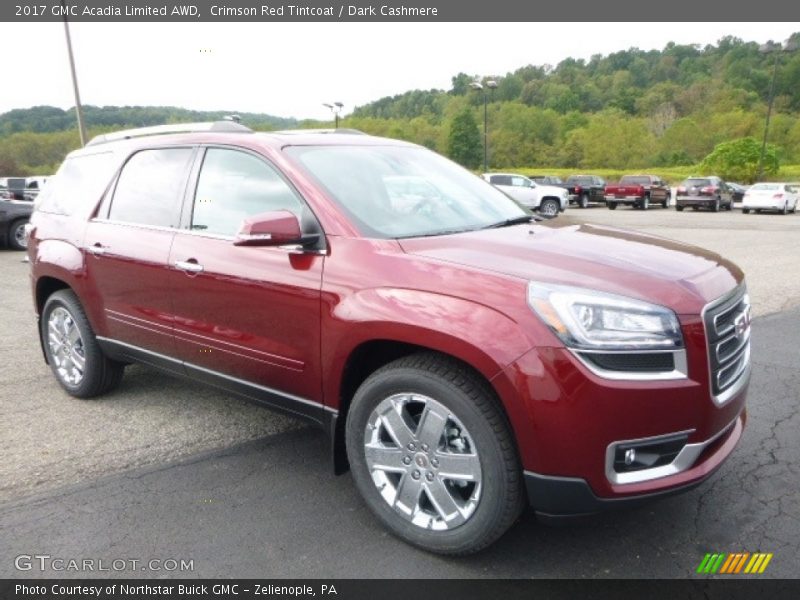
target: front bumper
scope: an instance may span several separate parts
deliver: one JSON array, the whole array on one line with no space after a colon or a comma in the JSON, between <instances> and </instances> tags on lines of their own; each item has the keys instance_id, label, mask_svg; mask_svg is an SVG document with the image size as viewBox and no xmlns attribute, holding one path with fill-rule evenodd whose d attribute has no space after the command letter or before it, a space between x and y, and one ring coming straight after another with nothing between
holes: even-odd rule
<instances>
[{"instance_id":1,"label":"front bumper","mask_svg":"<svg viewBox=\"0 0 800 600\"><path fill-rule=\"evenodd\" d=\"M702 316L681 318L686 346L686 363L662 379L640 378L611 379L564 348L544 347L530 350L492 380L509 414L528 483L531 505L538 511L549 514L585 514L675 492L703 481L727 458L742 435L750 368L743 369L722 400L713 395L707 336ZM627 462L627 449L634 449L638 458L630 457L633 464ZM658 458L652 462L641 462L655 453Z\"/></svg>"},{"instance_id":2,"label":"front bumper","mask_svg":"<svg viewBox=\"0 0 800 600\"><path fill-rule=\"evenodd\" d=\"M571 517L598 513L608 510L633 508L642 504L690 490L704 482L718 469L733 450L741 437L746 421L746 412L744 409L730 426L708 444L696 463L691 468L660 480L660 489L634 495L615 497L598 497L584 478L545 475L525 470L524 476L529 505L540 515L547 518Z\"/></svg>"}]
</instances>

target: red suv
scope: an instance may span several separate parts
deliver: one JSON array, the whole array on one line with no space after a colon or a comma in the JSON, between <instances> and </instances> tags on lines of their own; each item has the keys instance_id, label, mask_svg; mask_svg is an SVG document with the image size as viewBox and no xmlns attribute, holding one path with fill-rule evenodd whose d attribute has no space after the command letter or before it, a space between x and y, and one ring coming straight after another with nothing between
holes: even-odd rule
<instances>
[{"instance_id":1,"label":"red suv","mask_svg":"<svg viewBox=\"0 0 800 600\"><path fill-rule=\"evenodd\" d=\"M432 152L411 144L352 133L254 133L235 123L225 122L172 134L158 128L105 135L69 155L38 201L29 232L32 287L45 359L68 394L87 399L107 392L120 382L126 363L138 362L223 389L316 423L329 435L336 472L350 471L367 505L392 532L416 546L441 553L464 554L486 547L510 527L526 504L548 517L593 513L685 490L705 480L730 454L742 434L750 369L750 311L742 271L720 256L675 242L600 226L536 223L533 215L485 181Z\"/></svg>"}]
</instances>

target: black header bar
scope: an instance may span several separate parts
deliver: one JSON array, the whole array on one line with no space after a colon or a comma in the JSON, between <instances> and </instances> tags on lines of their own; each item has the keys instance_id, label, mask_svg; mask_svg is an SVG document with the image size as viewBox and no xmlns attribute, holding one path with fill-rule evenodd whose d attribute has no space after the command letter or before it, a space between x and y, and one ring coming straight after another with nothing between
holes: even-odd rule
<instances>
[{"instance_id":1,"label":"black header bar","mask_svg":"<svg viewBox=\"0 0 800 600\"><path fill-rule=\"evenodd\" d=\"M91 0L73 1L47 0L3 0L0 4L0 21L18 22L59 21L65 17L74 22L411 22L549 22L566 21L599 22L598 35L602 35L602 22L662 22L667 26L679 27L681 22L763 22L800 20L800 3L783 0L729 0L722 2L715 0L604 0L286 0L190 0L186 2L159 0Z\"/></svg>"}]
</instances>

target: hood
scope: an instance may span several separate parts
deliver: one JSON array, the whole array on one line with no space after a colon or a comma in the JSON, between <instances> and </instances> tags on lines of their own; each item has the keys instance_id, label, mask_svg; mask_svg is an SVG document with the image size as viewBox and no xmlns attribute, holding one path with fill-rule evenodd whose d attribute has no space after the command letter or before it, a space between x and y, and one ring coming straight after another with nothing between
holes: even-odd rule
<instances>
[{"instance_id":1,"label":"hood","mask_svg":"<svg viewBox=\"0 0 800 600\"><path fill-rule=\"evenodd\" d=\"M559 197L567 194L566 188L549 185L544 185L536 184L536 189L540 191L540 195L543 196L550 195Z\"/></svg>"},{"instance_id":2,"label":"hood","mask_svg":"<svg viewBox=\"0 0 800 600\"><path fill-rule=\"evenodd\" d=\"M529 224L443 236L399 240L403 250L408 253L470 268L495 272L522 279L589 288L636 298L666 306L681 314L699 314L705 304L725 294L743 280L743 274L737 266L716 254L690 245L649 235L590 224L561 226L551 223L547 225Z\"/></svg>"}]
</instances>

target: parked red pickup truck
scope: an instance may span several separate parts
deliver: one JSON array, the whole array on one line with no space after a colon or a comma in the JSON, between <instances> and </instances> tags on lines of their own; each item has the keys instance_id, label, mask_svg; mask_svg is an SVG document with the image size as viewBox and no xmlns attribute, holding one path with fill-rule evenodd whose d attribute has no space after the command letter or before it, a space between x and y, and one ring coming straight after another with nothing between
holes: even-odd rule
<instances>
[{"instance_id":1,"label":"parked red pickup truck","mask_svg":"<svg viewBox=\"0 0 800 600\"><path fill-rule=\"evenodd\" d=\"M652 175L627 175L622 177L618 183L605 185L605 200L608 208L612 210L616 209L618 204L629 204L636 208L647 210L652 203L658 203L665 208L669 207L671 199L671 189L659 177Z\"/></svg>"}]
</instances>

